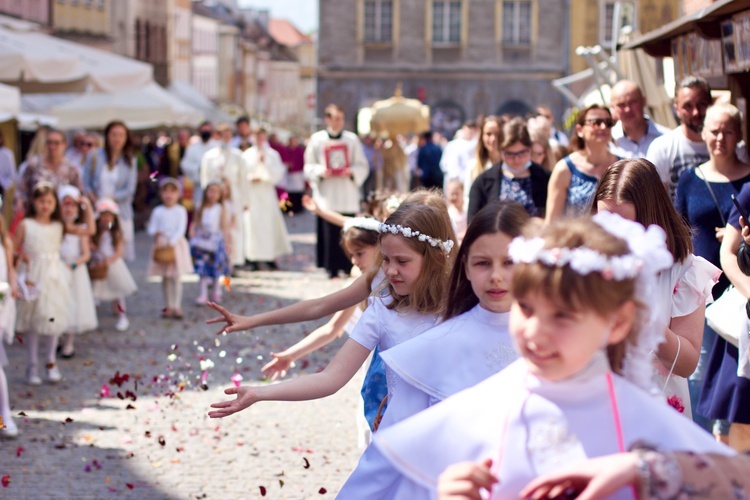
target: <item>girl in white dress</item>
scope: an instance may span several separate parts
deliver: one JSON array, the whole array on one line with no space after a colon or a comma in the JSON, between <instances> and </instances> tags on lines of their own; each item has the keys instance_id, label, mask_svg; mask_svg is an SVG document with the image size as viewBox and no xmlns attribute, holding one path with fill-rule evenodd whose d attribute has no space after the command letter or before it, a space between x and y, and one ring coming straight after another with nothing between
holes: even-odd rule
<instances>
[{"instance_id":1,"label":"girl in white dress","mask_svg":"<svg viewBox=\"0 0 750 500\"><path fill-rule=\"evenodd\" d=\"M385 498L434 499L440 474L453 463L472 462L447 470L442 491L453 491L457 483L469 484L469 498L517 498L527 483L537 476L579 463L589 458L624 451L641 439L667 450L684 450L730 454L734 453L648 392L652 388L650 351L664 339L665 322L659 309L657 275L673 265L663 229L654 225L647 228L610 213L599 213L592 220L560 220L545 227L540 238L513 240L509 252L516 264L511 288L514 295L510 318L510 333L522 359L486 380L401 423L375 435L374 444L403 477ZM630 498L633 492L620 490L611 498Z\"/></svg>"},{"instance_id":2,"label":"girl in white dress","mask_svg":"<svg viewBox=\"0 0 750 500\"><path fill-rule=\"evenodd\" d=\"M166 177L159 182L159 192L162 203L153 210L147 226L147 233L154 238L150 260L147 269L147 276L158 276L162 278L162 288L165 300L166 306L162 311L162 317L179 319L183 318L182 303L182 276L192 273L193 269L189 246L185 236L187 230L188 216L187 211L183 205L179 204L181 192L181 185L176 178ZM174 250L174 260L170 262L157 262L154 258L157 248L171 246Z\"/></svg>"},{"instance_id":3,"label":"girl in white dress","mask_svg":"<svg viewBox=\"0 0 750 500\"><path fill-rule=\"evenodd\" d=\"M381 353L385 365L400 376L399 396L403 396L402 419L410 416L438 403L450 395L472 386L501 370L517 359L508 330L508 318L512 299L509 290L514 265L508 256L508 246L513 238L520 235L529 218L527 211L520 204L513 202L496 202L486 206L476 214L469 226L452 271L445 315L443 322L425 333ZM398 481L399 475L382 456L376 447L370 446L363 455L357 467L339 493L342 498L381 498Z\"/></svg>"},{"instance_id":4,"label":"girl in white dress","mask_svg":"<svg viewBox=\"0 0 750 500\"><path fill-rule=\"evenodd\" d=\"M68 185L61 187L58 191L58 199L61 205L62 218L66 225L76 227L87 234L65 233L61 249L61 256L66 266L73 304L71 308L71 315L68 328L62 339L61 357L66 359L74 357L74 335L97 329L98 323L96 309L91 282L87 268L87 264L91 257L91 248L90 235L95 234L96 229L95 224L88 225L83 221L89 217L93 221L93 212L90 202L87 197L82 197L80 191L74 186Z\"/></svg>"},{"instance_id":5,"label":"girl in white dress","mask_svg":"<svg viewBox=\"0 0 750 500\"><path fill-rule=\"evenodd\" d=\"M123 258L124 243L123 236L119 221L119 206L109 198L104 198L97 201L95 208L97 217L96 232L92 240L94 250L92 260L93 262L106 264L107 269L106 276L102 279L93 280L93 290L94 298L98 301L111 301L117 317L115 327L116 331L126 331L129 327L125 299L126 297L135 293L138 288Z\"/></svg>"},{"instance_id":6,"label":"girl in white dress","mask_svg":"<svg viewBox=\"0 0 750 500\"><path fill-rule=\"evenodd\" d=\"M205 305L208 300L208 286L213 283L213 291L211 300L216 303L221 302L222 296L222 277L230 275L229 261L227 253L227 240L229 236L229 215L222 203L222 181L215 180L208 183L203 192L203 200L195 215L189 231L190 241L190 248L193 260L194 269L200 278L200 292L195 304Z\"/></svg>"},{"instance_id":7,"label":"girl in white dress","mask_svg":"<svg viewBox=\"0 0 750 500\"><path fill-rule=\"evenodd\" d=\"M26 292L24 300L18 304L17 330L26 334L25 342L28 349L27 380L30 385L40 385L42 381L39 375L38 362L39 335L44 336L46 341L46 360L47 378L50 382L58 382L62 378L56 363L56 349L59 336L67 330L71 308L69 285L60 253L65 228L62 222L55 187L51 183L43 181L36 185L31 196L30 211L18 226L15 235L16 252L20 255L19 278Z\"/></svg>"},{"instance_id":8,"label":"girl in white dress","mask_svg":"<svg viewBox=\"0 0 750 500\"><path fill-rule=\"evenodd\" d=\"M646 159L629 159L616 162L605 171L595 193L592 214L601 211L611 211L645 226L656 224L663 228L667 235L667 247L675 259L672 268L659 274L659 284L663 305L660 309L667 324L664 341L654 352L654 371L655 379L668 404L687 417L692 418L690 396L687 379L696 369L700 353L706 304L707 299L712 300L711 292L722 271L703 258L694 255L690 228L675 208L669 196L664 189L655 167Z\"/></svg>"},{"instance_id":9,"label":"girl in white dress","mask_svg":"<svg viewBox=\"0 0 750 500\"><path fill-rule=\"evenodd\" d=\"M19 430L12 418L7 381L4 367L8 365L8 359L4 347L5 343L11 344L15 333L16 313L16 300L18 293L16 275L12 260L13 250L13 244L6 232L4 219L0 217L0 347L0 420L0 436L11 438L17 436Z\"/></svg>"},{"instance_id":10,"label":"girl in white dress","mask_svg":"<svg viewBox=\"0 0 750 500\"><path fill-rule=\"evenodd\" d=\"M381 233L380 243L383 269L387 282L369 299L367 308L346 342L324 371L278 384L260 387L243 386L226 390L225 394L237 394L237 399L213 404L209 417L218 418L230 415L262 400L276 400L293 401L315 399L333 394L347 383L377 346L383 351L421 334L436 323L443 309L449 274L453 260L453 233L445 205L441 209L413 204L400 206L380 227ZM384 428L401 418L400 407L407 402L400 400L399 387L404 383L394 371L386 370L389 403L379 427Z\"/></svg>"}]
</instances>

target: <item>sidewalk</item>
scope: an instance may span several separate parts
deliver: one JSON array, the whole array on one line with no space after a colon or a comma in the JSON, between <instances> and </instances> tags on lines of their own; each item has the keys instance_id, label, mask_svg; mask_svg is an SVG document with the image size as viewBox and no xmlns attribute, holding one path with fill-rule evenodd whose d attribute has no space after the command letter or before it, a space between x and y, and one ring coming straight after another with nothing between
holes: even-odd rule
<instances>
[{"instance_id":1,"label":"sidewalk","mask_svg":"<svg viewBox=\"0 0 750 500\"><path fill-rule=\"evenodd\" d=\"M126 333L116 332L108 303L99 307L100 329L76 338L76 357L58 362L64 379L58 385L28 386L25 382L26 349L17 341L7 349L11 364L7 369L14 418L21 432L19 438L0 442L0 476L9 476L10 485L0 488L0 498L167 498L171 499L220 498L292 498L333 497L359 459L355 418L361 380L358 376L337 394L325 400L299 403L263 403L221 421L207 418L210 403L226 399L222 391L231 385L232 373L241 373L245 383L261 383L260 367L269 360L268 353L292 344L326 320L304 324L274 327L216 337L215 328L203 322L213 315L208 308L192 305L198 292L195 280L186 283L183 305L187 316L181 321L160 319L163 301L160 284L147 282L144 275L150 241L144 232L136 234L138 261L129 266L141 290L127 301L131 327ZM314 269L314 219L306 213L286 219L294 242L294 254L280 261L281 272L243 273L232 281L232 293L226 294L224 304L232 311L250 315L335 291L342 284L327 279L324 272ZM341 339L297 365L291 376L322 369L345 340Z\"/></svg>"}]
</instances>

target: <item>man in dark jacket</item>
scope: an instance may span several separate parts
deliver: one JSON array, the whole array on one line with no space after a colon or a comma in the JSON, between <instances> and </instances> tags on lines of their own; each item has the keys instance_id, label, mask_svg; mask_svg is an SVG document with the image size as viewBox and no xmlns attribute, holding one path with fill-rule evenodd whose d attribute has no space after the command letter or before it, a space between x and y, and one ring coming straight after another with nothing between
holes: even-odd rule
<instances>
[{"instance_id":1,"label":"man in dark jacket","mask_svg":"<svg viewBox=\"0 0 750 500\"><path fill-rule=\"evenodd\" d=\"M417 166L419 170L422 185L426 188L437 188L442 189L443 185L443 173L440 167L440 162L442 154L440 147L433 143L431 130L422 134L424 145L420 147L417 157Z\"/></svg>"}]
</instances>

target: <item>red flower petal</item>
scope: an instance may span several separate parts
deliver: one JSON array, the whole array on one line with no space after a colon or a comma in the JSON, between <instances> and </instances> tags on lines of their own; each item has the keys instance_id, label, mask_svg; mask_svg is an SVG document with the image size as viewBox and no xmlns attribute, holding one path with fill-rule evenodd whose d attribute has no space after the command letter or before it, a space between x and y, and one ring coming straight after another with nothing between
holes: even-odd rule
<instances>
[{"instance_id":1,"label":"red flower petal","mask_svg":"<svg viewBox=\"0 0 750 500\"><path fill-rule=\"evenodd\" d=\"M318 493L322 495L327 493L327 492L326 488L322 487L321 487L318 492Z\"/></svg>"},{"instance_id":2,"label":"red flower petal","mask_svg":"<svg viewBox=\"0 0 750 500\"><path fill-rule=\"evenodd\" d=\"M311 468L310 467L310 464L307 458L303 457L304 464L304 468L307 469Z\"/></svg>"},{"instance_id":3,"label":"red flower petal","mask_svg":"<svg viewBox=\"0 0 750 500\"><path fill-rule=\"evenodd\" d=\"M265 487L263 486L259 486L259 488L261 496L266 496L267 491Z\"/></svg>"}]
</instances>

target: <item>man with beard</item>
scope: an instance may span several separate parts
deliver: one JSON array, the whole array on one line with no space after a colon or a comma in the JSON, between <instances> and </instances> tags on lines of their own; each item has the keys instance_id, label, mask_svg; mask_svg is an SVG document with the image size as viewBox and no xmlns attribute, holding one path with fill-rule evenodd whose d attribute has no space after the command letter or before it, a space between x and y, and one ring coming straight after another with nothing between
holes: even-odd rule
<instances>
[{"instance_id":1,"label":"man with beard","mask_svg":"<svg viewBox=\"0 0 750 500\"><path fill-rule=\"evenodd\" d=\"M704 78L689 75L679 82L676 88L674 107L680 121L680 125L672 131L657 138L651 143L646 156L655 166L673 199L678 181L683 172L709 161L708 149L701 137L706 110L712 102L710 86Z\"/></svg>"}]
</instances>

